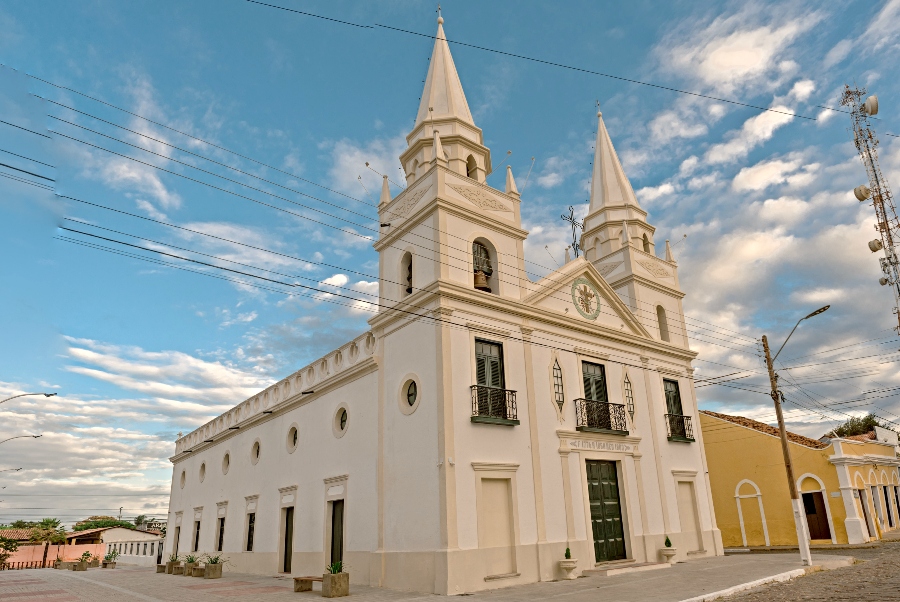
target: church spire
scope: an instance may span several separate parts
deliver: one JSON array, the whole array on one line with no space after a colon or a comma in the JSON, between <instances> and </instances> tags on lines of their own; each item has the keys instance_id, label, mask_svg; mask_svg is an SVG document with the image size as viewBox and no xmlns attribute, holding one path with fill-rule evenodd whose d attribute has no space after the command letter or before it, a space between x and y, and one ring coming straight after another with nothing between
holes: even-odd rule
<instances>
[{"instance_id":1,"label":"church spire","mask_svg":"<svg viewBox=\"0 0 900 602\"><path fill-rule=\"evenodd\" d=\"M640 207L630 183L624 171L611 140L601 114L598 110L597 116L598 120L597 135L591 187L589 213L593 213L605 207L632 205L636 207Z\"/></svg>"},{"instance_id":2,"label":"church spire","mask_svg":"<svg viewBox=\"0 0 900 602\"><path fill-rule=\"evenodd\" d=\"M455 118L473 126L475 125L443 30L443 17L438 17L438 25L434 47L416 120L413 130L429 120Z\"/></svg>"}]
</instances>

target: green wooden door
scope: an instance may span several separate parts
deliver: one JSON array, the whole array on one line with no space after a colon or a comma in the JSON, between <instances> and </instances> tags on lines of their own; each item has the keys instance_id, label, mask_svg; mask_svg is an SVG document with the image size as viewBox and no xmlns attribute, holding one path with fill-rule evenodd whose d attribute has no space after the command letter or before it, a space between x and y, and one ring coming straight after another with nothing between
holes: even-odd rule
<instances>
[{"instance_id":1,"label":"green wooden door","mask_svg":"<svg viewBox=\"0 0 900 602\"><path fill-rule=\"evenodd\" d=\"M626 558L618 482L615 462L587 460L586 465L592 532L596 562L604 562Z\"/></svg>"}]
</instances>

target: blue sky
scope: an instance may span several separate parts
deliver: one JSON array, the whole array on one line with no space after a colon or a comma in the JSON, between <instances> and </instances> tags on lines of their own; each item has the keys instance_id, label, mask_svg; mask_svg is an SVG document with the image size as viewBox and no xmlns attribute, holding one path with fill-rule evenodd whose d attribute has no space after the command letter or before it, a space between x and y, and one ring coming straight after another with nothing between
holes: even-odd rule
<instances>
[{"instance_id":1,"label":"blue sky","mask_svg":"<svg viewBox=\"0 0 900 602\"><path fill-rule=\"evenodd\" d=\"M437 8L427 2L315 2L280 0L276 4L373 28L355 27L236 0L185 2L0 3L0 119L43 133L48 138L0 123L0 161L56 181L52 182L0 167L0 172L51 185L56 193L127 212L133 216L79 203L5 177L0 178L0 267L5 294L0 297L0 397L33 390L58 390L59 398L22 398L1 406L0 436L43 432L43 439L6 442L0 463L28 469L4 479L0 522L15 515L54 514L69 518L125 506L125 515L158 512L167 499L137 494L167 491L174 438L365 329L367 312L321 298L296 298L64 242L62 226L158 248L182 247L269 270L268 275L363 298L377 292L377 257L370 244L380 179L364 162L400 181L397 159L415 116L433 40L378 27L376 23L433 35ZM842 360L792 371L790 428L817 436L848 414L871 411L900 423L900 404L889 392L868 395L870 405L847 402L870 390L898 386L890 292L876 284L881 271L865 243L875 236L873 211L849 192L866 177L848 136L848 116L820 108L836 105L844 82L868 86L882 100L877 132L900 134L896 111L900 1L830 5L800 2L668 3L518 3L444 2L447 38L564 64L777 109L766 112L450 44L470 105L497 164L507 152L521 190L535 156L522 206L530 236L525 250L536 274L562 258L568 231L557 217L571 205L584 215L597 105L658 237L674 241L693 346L700 354L697 379L739 371L736 387L698 386L701 406L772 420L755 340L764 333L780 343L797 318L828 302L833 309L800 328L783 355L785 366ZM883 134L880 158L889 182L900 182L900 146ZM239 246L134 217L164 221L257 247ZM188 180L180 174L287 209L289 214ZM19 494L97 494L61 504ZM179 130L186 136L87 98L75 90ZM195 153L270 181L264 182L190 154Z\"/></svg>"}]
</instances>

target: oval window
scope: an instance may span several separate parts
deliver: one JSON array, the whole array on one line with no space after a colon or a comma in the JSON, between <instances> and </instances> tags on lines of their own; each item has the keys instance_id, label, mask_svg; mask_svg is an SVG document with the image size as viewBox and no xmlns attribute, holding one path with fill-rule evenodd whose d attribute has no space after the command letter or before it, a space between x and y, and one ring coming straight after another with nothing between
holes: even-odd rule
<instances>
[{"instance_id":1,"label":"oval window","mask_svg":"<svg viewBox=\"0 0 900 602\"><path fill-rule=\"evenodd\" d=\"M346 430L347 423L348 417L346 409L342 409L340 413L339 422L340 430Z\"/></svg>"},{"instance_id":2,"label":"oval window","mask_svg":"<svg viewBox=\"0 0 900 602\"><path fill-rule=\"evenodd\" d=\"M287 441L286 439L287 451L292 454L296 449L298 444L299 439L299 435L297 426L292 425L287 434Z\"/></svg>"},{"instance_id":3,"label":"oval window","mask_svg":"<svg viewBox=\"0 0 900 602\"><path fill-rule=\"evenodd\" d=\"M251 451L251 460L254 465L258 462L260 455L260 445L259 441L255 441L253 445Z\"/></svg>"},{"instance_id":4,"label":"oval window","mask_svg":"<svg viewBox=\"0 0 900 602\"><path fill-rule=\"evenodd\" d=\"M183 489L185 485L186 481L186 475L185 471L182 471L180 479L180 487Z\"/></svg>"},{"instance_id":5,"label":"oval window","mask_svg":"<svg viewBox=\"0 0 900 602\"><path fill-rule=\"evenodd\" d=\"M415 381L410 381L406 392L407 402L410 407L414 406L417 399L417 386Z\"/></svg>"}]
</instances>

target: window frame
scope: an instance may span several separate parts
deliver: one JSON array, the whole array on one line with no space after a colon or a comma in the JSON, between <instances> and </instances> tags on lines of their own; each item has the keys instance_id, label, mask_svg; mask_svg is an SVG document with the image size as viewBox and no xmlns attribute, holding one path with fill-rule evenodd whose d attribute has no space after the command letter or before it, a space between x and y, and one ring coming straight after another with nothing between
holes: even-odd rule
<instances>
[{"instance_id":1,"label":"window frame","mask_svg":"<svg viewBox=\"0 0 900 602\"><path fill-rule=\"evenodd\" d=\"M581 359L582 369L583 399L604 403L610 403L609 398L609 392L608 381L605 370L605 365L598 363ZM586 366L597 366L600 370L600 377L602 380L604 397L601 400L591 396L594 392L595 387L592 384L590 393L588 389L587 376L593 381L595 377L585 372Z\"/></svg>"},{"instance_id":2,"label":"window frame","mask_svg":"<svg viewBox=\"0 0 900 602\"><path fill-rule=\"evenodd\" d=\"M503 349L503 343L486 339L475 337L474 342L475 370L475 384L479 386L491 387L501 389L506 389L505 370L505 365ZM479 345L492 347L496 347L498 350L497 358L499 378L499 386L488 384L487 373L487 369L485 371L485 382L479 382L478 369L478 362L480 357L487 359L495 356L479 353Z\"/></svg>"},{"instance_id":3,"label":"window frame","mask_svg":"<svg viewBox=\"0 0 900 602\"><path fill-rule=\"evenodd\" d=\"M247 513L246 528L246 540L244 548L246 552L253 552L255 529L256 511Z\"/></svg>"},{"instance_id":4,"label":"window frame","mask_svg":"<svg viewBox=\"0 0 900 602\"><path fill-rule=\"evenodd\" d=\"M663 391L666 404L666 413L672 415L685 416L684 411L683 401L680 394L680 383L676 380L663 378ZM678 412L671 411L673 408L670 402L669 392L667 389L667 384L671 384L674 385L674 391L677 396Z\"/></svg>"},{"instance_id":5,"label":"window frame","mask_svg":"<svg viewBox=\"0 0 900 602\"><path fill-rule=\"evenodd\" d=\"M561 413L565 403L565 387L562 369L559 363L558 358L554 358L554 362L551 367L552 379L552 384L554 400L559 409Z\"/></svg>"}]
</instances>

